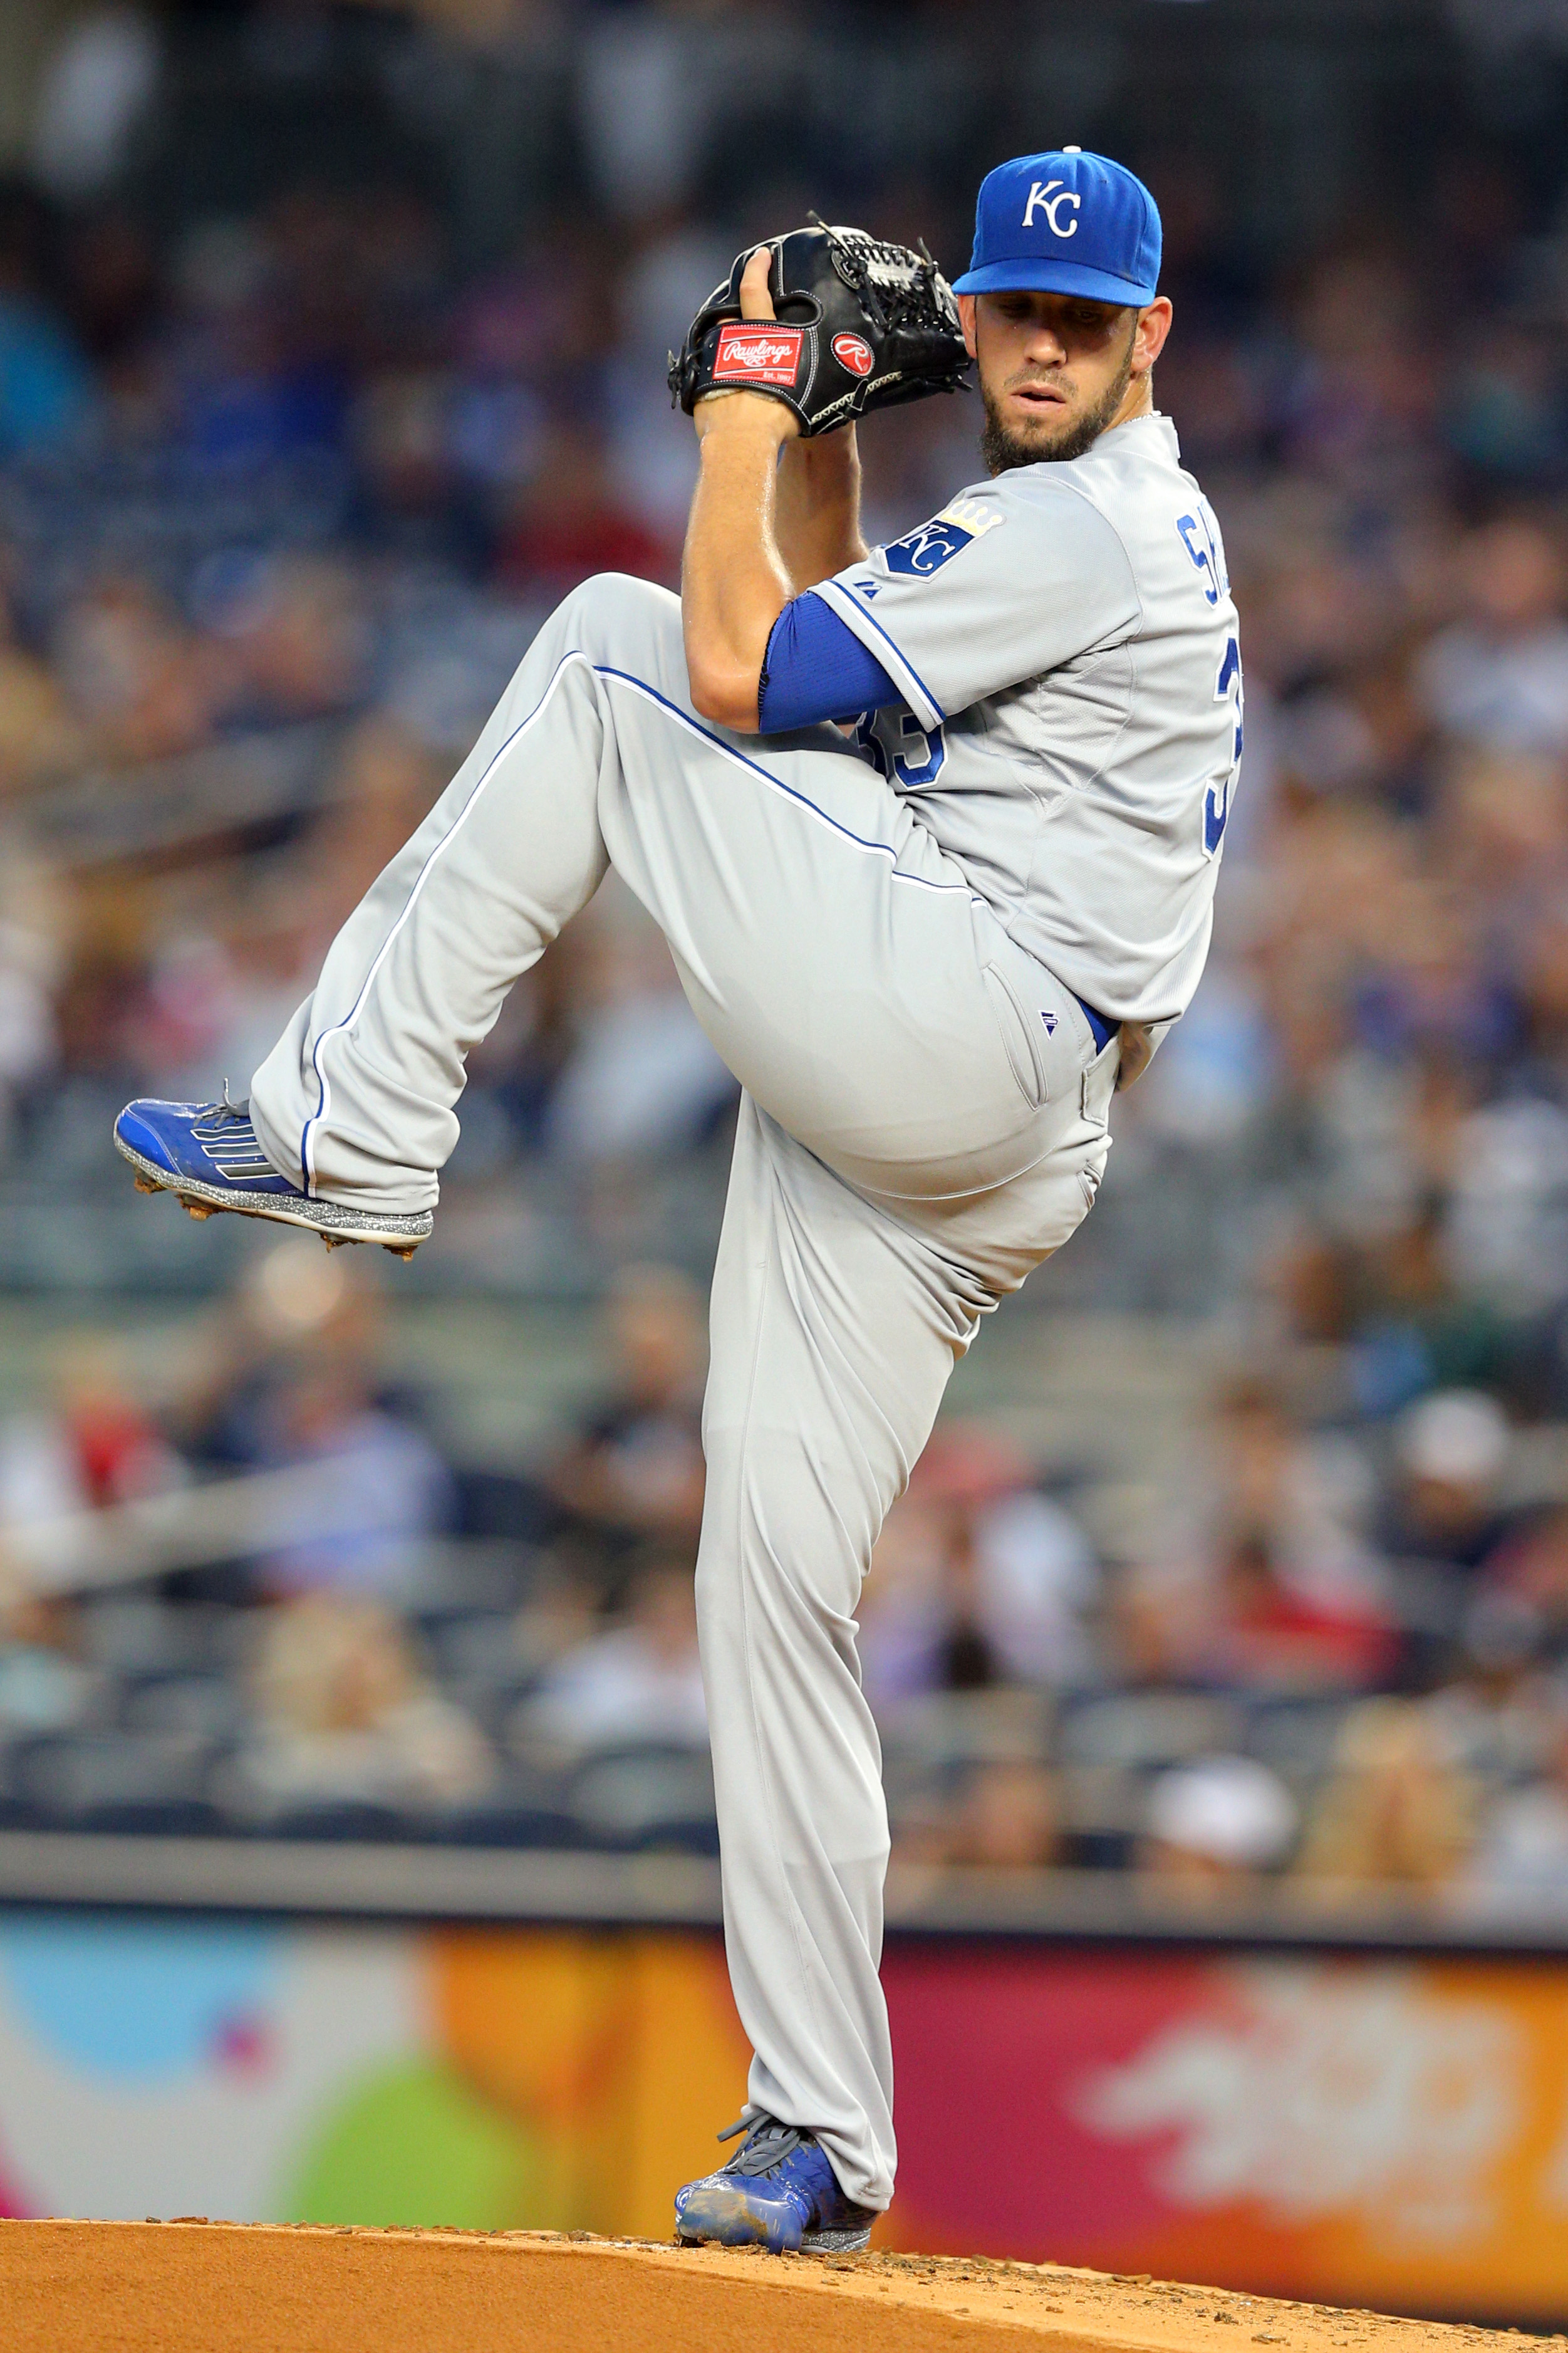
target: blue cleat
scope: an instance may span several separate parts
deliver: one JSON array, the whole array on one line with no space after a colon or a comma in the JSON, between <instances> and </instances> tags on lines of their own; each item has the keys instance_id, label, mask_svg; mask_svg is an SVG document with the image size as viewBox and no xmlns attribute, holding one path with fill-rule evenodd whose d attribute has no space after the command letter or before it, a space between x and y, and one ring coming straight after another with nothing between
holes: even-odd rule
<instances>
[{"instance_id":1,"label":"blue cleat","mask_svg":"<svg viewBox=\"0 0 1568 2353\"><path fill-rule=\"evenodd\" d=\"M676 2195L677 2236L681 2242L763 2246L771 2252L855 2252L867 2247L876 2213L847 2200L824 2151L814 2137L763 2114L737 2123L717 2137L723 2142L744 2131L741 2148L719 2171L686 2185Z\"/></svg>"},{"instance_id":2,"label":"blue cleat","mask_svg":"<svg viewBox=\"0 0 1568 2353\"><path fill-rule=\"evenodd\" d=\"M258 1217L317 1231L329 1248L346 1241L378 1242L406 1259L433 1229L433 1213L401 1214L362 1209L310 1197L274 1169L259 1145L246 1106L223 1103L195 1104L141 1100L129 1103L115 1121L114 1145L136 1173L138 1190L172 1190L190 1213L200 1219L222 1210Z\"/></svg>"}]
</instances>

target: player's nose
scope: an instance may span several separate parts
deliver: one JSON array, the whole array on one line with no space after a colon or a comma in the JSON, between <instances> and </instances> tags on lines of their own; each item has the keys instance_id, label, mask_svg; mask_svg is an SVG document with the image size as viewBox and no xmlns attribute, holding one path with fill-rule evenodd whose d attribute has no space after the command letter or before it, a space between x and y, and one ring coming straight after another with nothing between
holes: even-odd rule
<instances>
[{"instance_id":1,"label":"player's nose","mask_svg":"<svg viewBox=\"0 0 1568 2353\"><path fill-rule=\"evenodd\" d=\"M1035 322L1029 329L1025 346L1026 360L1037 366L1053 367L1062 365L1067 356L1065 343L1054 327L1044 322Z\"/></svg>"}]
</instances>

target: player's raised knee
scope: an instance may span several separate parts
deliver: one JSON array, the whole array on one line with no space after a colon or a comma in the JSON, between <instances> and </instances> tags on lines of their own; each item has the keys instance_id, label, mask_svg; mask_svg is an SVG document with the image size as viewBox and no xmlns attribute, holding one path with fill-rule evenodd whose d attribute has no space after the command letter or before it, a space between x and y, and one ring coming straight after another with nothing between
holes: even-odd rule
<instances>
[{"instance_id":1,"label":"player's raised knee","mask_svg":"<svg viewBox=\"0 0 1568 2353\"><path fill-rule=\"evenodd\" d=\"M570 593L557 611L557 621L565 625L568 642L587 654L595 664L630 673L673 697L684 697L685 679L679 601L672 593L649 581L624 574L607 572L593 575Z\"/></svg>"},{"instance_id":2,"label":"player's raised knee","mask_svg":"<svg viewBox=\"0 0 1568 2353\"><path fill-rule=\"evenodd\" d=\"M603 572L590 576L572 591L565 604L589 624L614 624L634 616L643 626L666 627L672 621L679 629L679 601L670 591L647 579L618 572Z\"/></svg>"}]
</instances>

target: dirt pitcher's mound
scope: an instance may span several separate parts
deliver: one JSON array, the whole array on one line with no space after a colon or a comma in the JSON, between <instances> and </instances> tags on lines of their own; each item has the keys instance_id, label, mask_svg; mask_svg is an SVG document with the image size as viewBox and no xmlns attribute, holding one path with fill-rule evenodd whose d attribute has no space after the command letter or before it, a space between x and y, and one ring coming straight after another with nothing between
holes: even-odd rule
<instances>
[{"instance_id":1,"label":"dirt pitcher's mound","mask_svg":"<svg viewBox=\"0 0 1568 2353\"><path fill-rule=\"evenodd\" d=\"M356 2230L230 2225L187 2218L165 2223L0 2222L0 2339L10 2353L720 2353L754 2345L773 2353L928 2353L989 2345L1033 2344L1067 2353L1244 2353L1258 2343L1289 2353L1415 2353L1415 2348L1519 2347L1520 2338L1051 2266L891 2255L792 2259L557 2234Z\"/></svg>"}]
</instances>

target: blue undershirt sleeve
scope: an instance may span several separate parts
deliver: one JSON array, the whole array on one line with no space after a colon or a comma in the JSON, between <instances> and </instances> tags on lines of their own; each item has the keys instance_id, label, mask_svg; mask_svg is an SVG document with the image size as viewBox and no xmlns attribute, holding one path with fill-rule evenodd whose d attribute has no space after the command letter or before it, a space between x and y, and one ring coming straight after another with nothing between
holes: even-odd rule
<instances>
[{"instance_id":1,"label":"blue undershirt sleeve","mask_svg":"<svg viewBox=\"0 0 1568 2353\"><path fill-rule=\"evenodd\" d=\"M905 699L883 666L823 599L808 590L784 606L770 635L760 680L759 732L765 734L795 731L825 721L845 721L865 711L902 703Z\"/></svg>"}]
</instances>

